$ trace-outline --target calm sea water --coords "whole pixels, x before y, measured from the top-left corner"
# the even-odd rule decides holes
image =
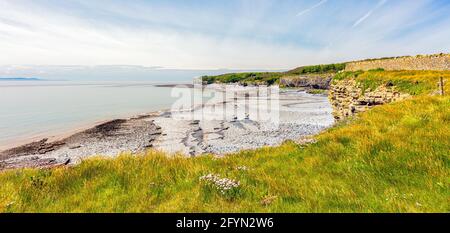
[[[130,116],[170,108],[176,97],[171,96],[171,87],[154,87],[152,83],[138,82],[86,82],[80,83],[68,81],[39,81],[35,82],[25,81],[11,82],[1,81],[0,86],[0,147],[5,147],[12,143],[27,139],[58,134],[101,121],[111,119]]]

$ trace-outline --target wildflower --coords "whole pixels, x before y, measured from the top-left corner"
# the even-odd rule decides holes
[[[240,182],[232,179],[226,178],[221,178],[220,175],[214,174],[207,174],[209,175],[201,176],[199,179],[200,181],[213,186],[216,189],[222,194],[226,194],[227,192],[231,190],[236,189],[240,186]]]

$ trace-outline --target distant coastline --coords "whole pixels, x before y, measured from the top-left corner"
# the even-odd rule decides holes
[[[0,78],[0,81],[43,81],[43,79],[37,78],[32,78],[18,77],[15,77],[11,78]]]

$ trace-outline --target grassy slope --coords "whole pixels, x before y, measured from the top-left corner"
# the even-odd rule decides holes
[[[0,173],[0,211],[9,212],[180,212],[449,212],[450,182],[450,97],[419,96],[412,99],[375,108],[348,123],[343,123],[317,136],[317,142],[303,147],[290,142],[275,148],[265,148],[254,151],[246,151],[220,159],[207,156],[187,159],[179,157],[169,158],[160,153],[149,151],[146,155],[134,156],[124,155],[116,159],[90,159],[75,167],[46,170],[19,170]],[[234,192],[224,195],[199,181],[199,177],[209,173],[214,173],[240,181],[242,185]],[[238,170],[237,166],[247,166],[249,170]]]
[[[353,78],[362,85],[362,90],[372,90],[381,85],[385,85],[389,83],[396,87],[397,90],[412,95],[428,94],[438,89],[439,77],[443,77],[446,81],[445,86],[447,93],[450,89],[450,71],[395,71],[373,70],[370,71],[343,72],[336,75],[333,79],[336,81],[342,80],[348,78]]]
[[[135,156],[125,155],[115,160],[90,159],[75,167],[46,170],[19,170],[0,173],[0,211],[13,212],[33,211],[84,212],[142,212],[204,211],[281,212],[449,212],[449,201],[450,101],[450,97],[433,97],[422,95],[410,100],[375,108],[351,122],[344,123],[319,135],[317,143],[303,147],[288,142],[280,147],[241,152],[222,159],[210,157],[189,158],[167,158],[164,154],[150,151],[145,155]],[[343,72],[334,79],[354,78],[368,89],[391,82],[401,90],[413,95],[429,93],[435,89],[438,77],[450,78],[449,72],[422,71],[399,71],[387,72],[378,70],[366,72]],[[214,173],[240,181],[242,186],[224,195],[199,181],[199,177],[209,173]],[[251,169],[246,171],[238,170],[239,165]],[[446,82],[446,92],[450,92],[450,84]]]

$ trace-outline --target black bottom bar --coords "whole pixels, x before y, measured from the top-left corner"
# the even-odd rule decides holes
[[[425,229],[429,232],[431,228],[448,227],[449,214],[0,214],[0,227],[9,227],[16,230],[23,228],[35,230],[55,231],[68,230],[83,230],[96,228],[106,230],[121,230],[125,231],[134,230],[149,232],[156,229],[180,232],[266,232],[296,230],[314,229],[315,230],[336,229],[347,230],[364,230],[407,229]]]

